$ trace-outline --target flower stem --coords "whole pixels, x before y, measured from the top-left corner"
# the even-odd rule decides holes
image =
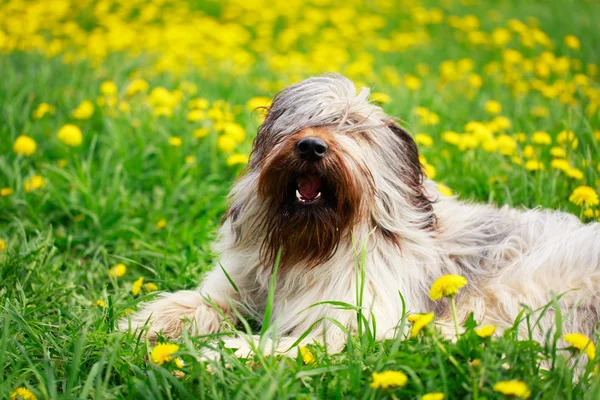
[[[460,336],[458,323],[457,316],[456,308],[455,304],[454,295],[450,297],[451,308],[453,317],[453,319],[456,333],[457,341],[459,337]]]

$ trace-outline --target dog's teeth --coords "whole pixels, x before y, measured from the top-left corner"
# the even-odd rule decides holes
[[[309,199],[305,199],[300,193],[299,190],[296,190],[296,194],[297,200],[304,204],[308,202],[309,200]],[[316,196],[310,200],[312,202],[320,198],[321,196],[321,192],[318,192]]]

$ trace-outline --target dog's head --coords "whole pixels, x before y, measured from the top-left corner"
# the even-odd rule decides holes
[[[398,224],[411,224],[424,229],[430,227],[433,222],[432,207],[422,188],[423,176],[416,145],[413,140],[394,120],[368,101],[369,91],[363,88],[358,95],[353,83],[339,74],[308,79],[284,89],[275,97],[256,138],[247,173],[251,178],[245,182],[246,190],[250,181],[261,208],[259,228],[263,239],[262,254],[265,259],[272,261],[279,248],[282,248],[282,267],[302,262],[313,266],[328,260],[334,253],[341,241],[349,238],[354,228],[377,229],[387,239],[399,245]]]

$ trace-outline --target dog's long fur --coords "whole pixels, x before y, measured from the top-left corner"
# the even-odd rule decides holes
[[[222,329],[222,317],[208,304],[213,302],[233,318],[230,304],[260,316],[265,306],[275,255],[282,248],[272,319],[282,343],[276,350],[282,351],[321,318],[333,318],[351,331],[356,331],[356,313],[326,305],[308,308],[317,302],[336,301],[356,304],[356,255],[362,243],[367,242],[363,306],[376,318],[378,339],[392,337],[402,314],[401,292],[411,313],[435,311],[439,322],[451,321],[446,301],[432,302],[427,294],[434,279],[446,274],[462,274],[470,282],[456,299],[460,319],[472,310],[478,322],[510,327],[524,304],[534,309],[548,303],[554,294],[567,292],[561,300],[563,311],[568,311],[563,330],[591,333],[600,313],[600,223],[584,225],[575,216],[562,212],[534,210],[526,211],[465,203],[440,194],[435,183],[423,177],[415,143],[396,121],[368,100],[369,91],[363,88],[358,94],[352,82],[338,74],[308,79],[283,90],[275,98],[257,136],[249,165],[230,193],[230,205],[215,248],[222,255],[219,262],[240,290],[237,294],[220,267],[213,268],[197,290],[160,295],[121,325],[140,328],[150,321],[149,335],[159,332],[173,336],[180,334],[184,319],[189,319],[196,333],[214,333]],[[325,190],[321,204],[305,206],[293,202],[294,177],[305,174],[321,176]],[[313,164],[301,160],[295,151],[297,141],[309,136],[322,138],[330,148],[324,159]],[[331,351],[342,349],[347,336],[328,320],[323,320],[304,341],[325,339]],[[554,324],[553,313],[547,313],[535,334],[538,339]]]

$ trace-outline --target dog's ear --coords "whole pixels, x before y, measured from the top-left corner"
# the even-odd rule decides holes
[[[420,161],[417,145],[409,133],[404,130],[396,121],[389,123],[388,127],[397,137],[399,145],[398,155],[399,159],[395,166],[400,178],[411,190],[410,201],[413,206],[423,213],[430,216],[427,221],[426,228],[433,228],[435,225],[435,217],[433,210],[432,202],[426,195],[423,185],[424,177],[423,167]]]
[[[388,127],[396,136],[399,140],[399,155],[400,159],[397,167],[402,170],[398,171],[403,175],[405,181],[413,188],[419,187],[422,185],[424,176],[422,164],[419,159],[419,155],[417,146],[411,135],[406,132],[398,123],[392,122]]]

